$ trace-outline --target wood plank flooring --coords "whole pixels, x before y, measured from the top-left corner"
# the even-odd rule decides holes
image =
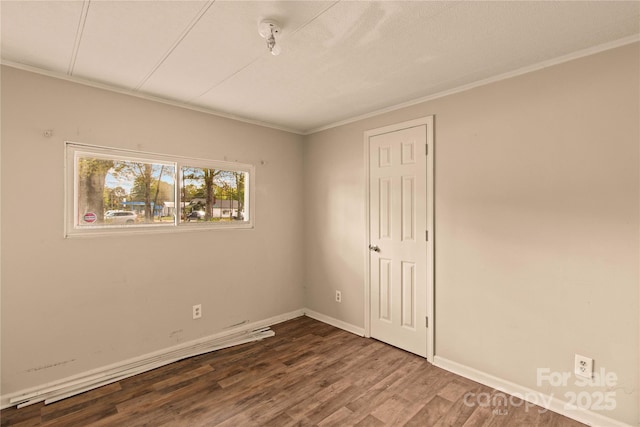
[[[430,365],[426,360],[372,339],[364,339],[305,316],[273,326],[276,336],[258,342],[246,344],[191,358],[49,405],[39,404],[19,409],[9,408],[0,412],[1,426],[330,426],[510,426],[536,426],[575,427],[584,425],[559,415],[536,407],[515,404],[483,406],[466,404],[464,396],[468,393],[495,395],[497,391]]]

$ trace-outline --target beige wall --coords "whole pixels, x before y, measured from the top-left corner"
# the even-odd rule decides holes
[[[204,114],[3,67],[2,76],[2,395],[216,333],[243,320],[257,321],[300,309],[303,305],[302,209],[301,194],[302,137],[292,134]],[[106,146],[193,157],[237,161],[256,165],[255,230],[190,232],[67,239],[63,239],[63,144],[65,140]],[[203,319],[191,320],[191,305],[202,303]],[[46,138],[42,134],[45,129],[53,129],[54,137]]]
[[[595,359],[595,368],[617,374],[616,409],[601,414],[634,425],[638,424],[640,215],[639,46],[634,44],[311,135],[305,146],[306,265],[305,278],[308,308],[363,328],[364,324],[363,288],[366,247],[363,131],[428,115],[435,115],[436,291],[436,355],[508,381],[564,399],[566,390],[584,391],[577,387],[557,388],[536,385],[536,368],[571,373],[575,352]],[[334,302],[334,289],[342,290],[343,303]]]

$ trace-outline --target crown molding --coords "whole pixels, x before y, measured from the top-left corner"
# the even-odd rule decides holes
[[[557,65],[577,59],[640,41],[640,34],[627,37],[581,50],[565,55],[541,62],[512,71],[443,91],[374,111],[347,119],[304,131],[302,135],[309,135],[352,123],[409,107],[455,94],[486,85],[508,79],[542,69]]]
[[[250,119],[232,114],[208,108],[142,93],[137,91],[97,82],[44,69],[15,62],[3,59],[0,62],[1,65],[45,76],[78,84],[134,97],[145,100],[194,111],[219,117],[249,124],[273,129],[299,135],[303,135],[303,131],[257,120]]]
[[[299,135],[306,136],[409,107],[448,96],[546,68],[630,44],[640,42],[640,34],[627,37],[584,49],[565,55],[474,82],[384,108],[307,130],[296,129],[251,119],[220,111],[139,92],[60,73],[55,72],[3,59],[0,64],[10,67],[95,88],[114,92],[168,105],[245,123]]]

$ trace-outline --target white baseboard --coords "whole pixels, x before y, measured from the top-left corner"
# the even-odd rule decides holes
[[[354,334],[360,336],[364,336],[364,329],[348,323],[314,311],[310,309],[306,308],[302,310],[306,316],[346,331]]]
[[[256,329],[262,327],[269,327],[273,325],[281,323],[304,315],[304,308],[296,310],[259,321],[253,322],[247,325],[243,325],[242,329],[246,330],[248,328],[252,329]]]
[[[256,331],[304,315],[304,309],[294,311],[258,321],[245,323],[212,335],[185,343],[88,371],[65,378],[8,394],[0,396],[0,409],[21,404],[27,405],[33,403],[48,401],[52,402],[58,400],[139,374],[189,357],[246,342],[250,342],[274,335],[272,331],[260,334],[251,335],[251,331]]]
[[[584,409],[570,409],[565,401],[555,398],[554,396],[545,394],[494,376],[467,366],[458,363],[439,356],[434,356],[434,365],[448,371],[524,400],[543,407],[551,411],[591,426],[604,427],[632,427],[631,425],[621,422],[592,411]]]

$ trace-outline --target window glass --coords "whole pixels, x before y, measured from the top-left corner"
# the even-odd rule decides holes
[[[175,165],[163,163],[139,161],[122,158],[105,158],[90,154],[78,153],[74,163],[77,185],[75,218],[74,222],[76,227],[106,227],[174,224],[175,188]]]
[[[148,230],[186,227],[215,228],[251,228],[249,183],[253,178],[253,166],[236,163],[191,159],[66,143],[67,207],[66,235]]]
[[[183,203],[182,220],[189,222],[216,222],[221,223],[248,220],[247,209],[247,194],[246,190],[248,179],[248,172],[240,171],[188,166],[182,166],[181,171],[181,199]]]

